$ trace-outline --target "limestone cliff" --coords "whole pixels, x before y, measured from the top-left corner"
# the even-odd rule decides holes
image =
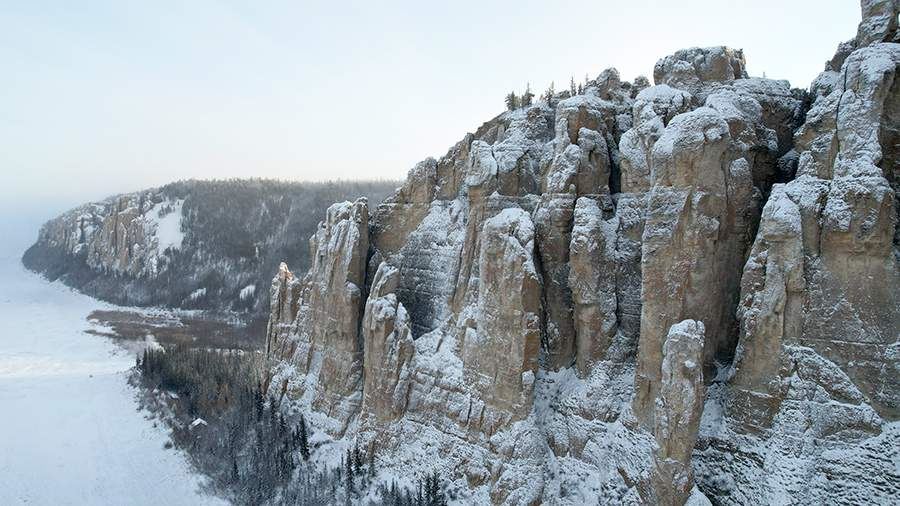
[[[686,49],[661,59],[654,69],[655,84],[622,82],[614,68],[603,72],[575,97],[565,92],[497,116],[454,146],[444,157],[420,162],[397,192],[367,215],[362,201],[333,205],[312,240],[315,262],[301,282],[284,268],[273,281],[269,334],[270,392],[331,436],[376,445],[386,467],[406,473],[443,472],[463,502],[505,504],[716,504],[888,502],[898,496],[900,313],[898,309],[898,131],[900,47],[896,24],[899,2],[864,0],[858,37],[844,44],[809,91],[791,89],[787,82],[746,76],[743,52],[723,47]]]

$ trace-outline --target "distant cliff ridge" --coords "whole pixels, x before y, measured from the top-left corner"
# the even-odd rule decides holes
[[[158,188],[116,196],[72,209],[42,226],[37,242],[26,251],[22,260],[25,266],[88,294],[117,304],[263,313],[268,310],[270,276],[283,258],[297,259],[302,264],[310,264],[308,236],[315,232],[318,218],[333,201],[366,197],[375,205],[396,189],[397,182],[354,182],[300,183],[253,179],[218,181],[181,181]]]

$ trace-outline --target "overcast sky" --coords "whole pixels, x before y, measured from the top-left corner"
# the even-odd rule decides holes
[[[750,74],[790,80],[793,86],[806,88],[840,42],[854,36],[860,8],[855,0],[801,0],[539,1],[362,2],[236,1],[30,1],[0,3],[0,169],[3,179],[0,196],[4,204],[24,200],[35,206],[52,199],[57,207],[191,177],[270,177],[318,180],[336,178],[401,178],[417,160],[442,154],[465,134],[503,110],[503,95],[528,83],[540,93],[553,80],[561,90],[572,75],[581,80],[614,65],[628,81],[640,74],[651,76],[655,60],[680,48],[723,44],[744,49]]]

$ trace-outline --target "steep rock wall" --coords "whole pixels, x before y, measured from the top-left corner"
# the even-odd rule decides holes
[[[726,371],[729,381],[717,387],[708,404],[722,419],[708,421],[695,456],[706,487],[726,504],[742,504],[754,499],[775,502],[789,496],[798,502],[852,502],[863,496],[873,502],[891,501],[900,490],[896,476],[898,400],[898,334],[900,315],[894,302],[898,296],[897,198],[888,181],[895,162],[883,157],[891,148],[880,143],[896,126],[890,112],[900,97],[894,87],[899,63],[899,44],[876,43],[855,50],[844,58],[840,79],[829,94],[818,96],[796,138],[800,161],[797,180],[776,187],[765,207],[760,228],[744,270],[738,315],[742,334],[733,368]],[[722,463],[712,461],[728,454],[727,470],[732,482],[721,481]]]
[[[897,15],[897,2],[864,2],[859,38],[843,45],[808,94],[780,81],[747,77],[742,52],[722,47],[688,49],[660,60],[653,72],[656,85],[622,82],[614,70],[606,70],[576,96],[563,92],[526,108],[506,112],[465,137],[442,158],[417,164],[400,190],[374,211],[370,221],[363,303],[347,299],[348,321],[362,322],[353,342],[351,325],[345,327],[347,342],[363,343],[347,363],[362,363],[362,381],[340,383],[345,400],[339,416],[314,402],[328,380],[296,365],[305,352],[271,355],[274,386],[287,381],[285,409],[302,411],[333,436],[376,444],[386,466],[405,472],[441,471],[463,502],[505,504],[705,504],[711,500],[724,504],[841,502],[864,496],[886,501],[897,493],[897,399],[897,219],[895,165],[897,43],[887,11]],[[341,311],[308,297],[292,317],[273,309],[272,328],[292,328],[285,338],[302,342],[322,325],[319,313]],[[271,291],[289,298],[293,281],[279,273]],[[309,280],[301,292],[319,290]],[[336,228],[329,217],[322,229]]]

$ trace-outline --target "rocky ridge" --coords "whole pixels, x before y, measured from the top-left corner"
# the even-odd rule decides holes
[[[24,255],[23,262],[27,267],[96,297],[119,304],[145,306],[151,305],[266,315],[269,309],[268,287],[271,274],[286,256],[306,267],[310,262],[306,254],[306,237],[316,229],[319,214],[336,199],[355,198],[365,195],[379,201],[397,188],[394,182],[320,183],[295,183],[264,180],[229,180],[225,181],[181,181],[157,188],[111,197],[102,201],[81,205],[47,222],[41,229],[37,241]]]
[[[900,428],[898,272],[898,113],[900,105],[898,1],[862,0],[863,19],[855,40],[844,43],[808,91],[791,90],[787,82],[746,76],[743,52],[722,47],[684,49],[657,62],[653,87],[643,79],[623,83],[614,69],[605,70],[576,97],[565,92],[528,107],[503,113],[460,141],[443,157],[418,163],[400,189],[369,214],[364,200],[333,205],[310,242],[312,266],[302,279],[283,266],[273,283],[266,350],[272,366],[268,391],[335,439],[375,445],[387,469],[410,474],[440,470],[461,502],[505,504],[715,504],[891,502],[900,494]]]

